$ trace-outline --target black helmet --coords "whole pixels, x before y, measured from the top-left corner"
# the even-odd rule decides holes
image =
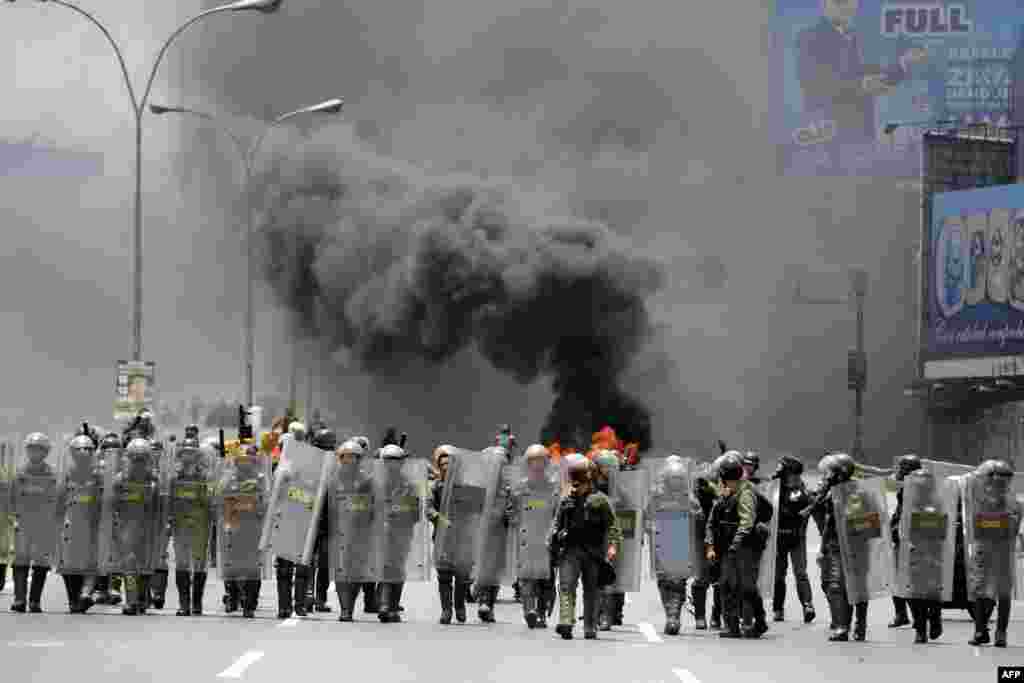
[[[753,467],[754,471],[758,470],[760,463],[760,459],[758,454],[752,451],[748,451],[744,455],[742,459],[742,464],[744,465]]]
[[[122,447],[122,440],[116,433],[110,432],[102,440],[100,444],[100,449],[102,450],[117,449]]]
[[[324,428],[315,432],[312,441],[312,445],[320,449],[333,451],[337,446],[337,436],[334,431],[326,428]]]
[[[853,476],[856,469],[856,463],[847,453],[834,453],[831,469],[831,478],[836,482],[844,482],[850,480]]]
[[[902,480],[911,472],[922,469],[922,464],[921,459],[915,454],[906,454],[897,458],[897,471],[895,474],[895,480]]]
[[[718,469],[718,476],[721,481],[737,481],[743,478],[743,463],[742,458],[732,452],[730,452],[720,457]]]
[[[780,477],[786,475],[802,475],[804,471],[804,466],[801,460],[789,455],[785,455],[780,458],[777,467],[776,477]]]

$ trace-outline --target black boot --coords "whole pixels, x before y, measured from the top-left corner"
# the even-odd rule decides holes
[[[498,590],[498,587],[487,586],[482,588],[478,588],[478,599],[479,603],[478,614],[479,619],[484,623],[495,623],[494,612],[494,607]]]
[[[110,584],[110,576],[97,576],[93,583],[92,599],[94,604],[107,605],[111,603]]]
[[[516,579],[513,585],[514,597],[514,602],[522,602],[522,596],[520,583],[518,579]],[[2,583],[0,583],[0,590],[2,590]]]
[[[974,608],[975,634],[969,642],[970,645],[977,646],[990,643],[990,635],[988,625],[992,609],[987,599],[983,598],[977,598]]]
[[[666,607],[667,616],[664,630],[664,634],[673,636],[678,635],[680,630],[680,619],[683,601],[685,600],[685,584],[680,588],[670,588],[668,591],[668,603]]]
[[[316,612],[325,613],[329,613],[333,610],[327,603],[327,597],[330,585],[330,574],[329,569],[324,565],[327,563],[323,563],[317,568],[315,584],[315,601],[314,608]]]
[[[244,583],[243,608],[243,618],[254,618],[258,605],[261,582],[260,580],[246,580]]]
[[[360,586],[359,585],[335,581],[335,587],[339,602],[339,622],[351,622],[354,620],[353,616],[355,600],[357,596]]]
[[[907,613],[907,602],[905,599],[893,596],[892,600],[894,607],[894,619],[888,624],[889,628],[897,628],[912,624]]]
[[[279,564],[276,570],[276,578],[278,602],[278,619],[289,619],[292,615],[292,602],[293,580],[294,566],[283,566]]]
[[[997,616],[996,631],[994,641],[994,646],[1001,648],[1007,647],[1007,632],[1010,614],[1011,602],[1009,598],[999,599],[997,610]]]
[[[725,618],[725,629],[719,632],[719,636],[722,638],[738,639],[743,637],[740,628],[740,621],[738,617],[730,616]]]
[[[401,603],[402,594],[404,589],[404,582],[393,583],[391,587],[389,610],[389,623],[402,623],[401,614],[403,610]]]
[[[77,614],[79,611],[78,602],[74,578],[71,574],[64,574],[62,578],[65,586],[69,610],[69,614]]]
[[[941,606],[939,603],[931,603],[928,608],[927,612],[928,614],[929,636],[931,640],[935,640],[941,637],[943,633]]]
[[[6,584],[7,564],[0,564],[0,592],[2,592]]]
[[[542,629],[546,629],[547,625],[547,618],[553,603],[550,593],[547,589],[535,583],[533,588],[535,595],[533,599],[537,612],[537,618],[535,628]]]
[[[295,615],[301,617],[307,616],[307,589],[309,581],[309,568],[301,565],[295,565],[294,580],[294,596],[293,607]]]
[[[595,594],[591,599],[587,599],[586,593],[584,590],[583,603],[584,639],[597,639],[597,612],[599,603],[601,596],[599,589],[595,589]]]
[[[192,616],[201,616],[203,613],[203,601],[207,576],[207,572],[196,572],[193,577],[193,589],[191,609]]]
[[[83,575],[72,575],[74,591],[78,610],[77,613],[81,614],[85,614],[94,604],[90,596],[85,594],[84,589],[87,578]]]
[[[829,591],[827,594],[832,620],[834,626],[828,640],[834,642],[845,642],[849,640],[849,631],[851,619],[850,608],[843,594],[837,591]]]
[[[16,612],[25,613],[27,608],[28,576],[31,569],[27,566],[19,566],[15,565],[13,569],[14,597],[10,610]]]
[[[712,611],[710,624],[710,628],[714,630],[721,629],[722,625],[721,616],[722,616],[721,593],[719,586],[715,585],[712,591],[712,596],[713,600],[712,605]]]
[[[466,609],[467,583],[459,580],[456,576],[454,587],[454,592],[453,599],[456,619],[458,623],[463,624],[467,621]]]
[[[339,603],[339,622],[350,622],[354,621],[354,607],[361,585],[335,581],[335,588]]]
[[[145,575],[139,577],[138,610],[139,614],[146,614],[149,607],[150,599],[150,595],[153,576],[151,575]]]
[[[692,588],[691,593],[694,608],[695,626],[696,630],[707,630],[706,611],[707,589],[706,585],[701,586],[694,584]]]
[[[229,580],[225,582],[225,589],[226,595],[224,596],[225,612],[229,614],[239,610],[242,599],[242,580]]]
[[[862,642],[866,639],[868,602],[858,602],[854,608],[856,617],[853,635],[855,641]]]
[[[379,604],[377,586],[375,583],[362,583],[364,608],[364,612],[369,614],[378,613],[379,609]]]
[[[598,628],[602,631],[611,631],[614,614],[613,595],[602,591],[598,597]],[[662,600],[664,606],[665,603],[665,592],[660,582],[659,585],[659,590]]]
[[[47,576],[49,572],[49,567],[33,567],[31,577],[29,592],[29,611],[32,613],[41,613],[41,599]]]
[[[927,643],[927,620],[925,611],[922,607],[919,600],[913,599],[909,601],[909,609],[912,619],[912,623],[915,633],[914,644],[920,644]]]
[[[440,577],[438,579],[438,588],[441,606],[441,616],[438,622],[442,625],[450,625],[452,618],[452,610],[453,588],[451,577],[446,577],[446,581]]]
[[[392,588],[390,583],[380,583],[378,586],[378,598],[379,602],[378,619],[381,623],[390,623],[390,618],[391,594]]]
[[[155,609],[163,609],[165,602],[169,573],[165,568],[161,570],[155,570],[151,580],[149,605]]]
[[[175,575],[176,586],[179,597],[179,608],[175,614],[182,617],[190,616],[191,612],[191,575],[189,571],[185,570],[176,570]]]
[[[614,608],[612,623],[615,626],[622,626],[624,622],[625,593],[618,592],[613,594],[614,598],[613,602]]]

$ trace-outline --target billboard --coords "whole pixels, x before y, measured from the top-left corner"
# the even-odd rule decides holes
[[[54,145],[40,143],[37,135],[28,140],[20,141],[0,140],[0,177],[29,177],[42,178],[65,177],[86,177],[102,175],[104,159],[102,155],[85,151],[58,148]]]
[[[772,19],[775,72],[781,80],[772,131],[779,153],[781,172],[794,175],[918,177],[920,170],[920,135],[929,128],[984,122],[999,126],[1009,124],[1011,74],[1014,54],[1020,41],[1024,4],[1019,0],[964,0],[949,3],[936,0],[900,3],[877,0],[776,0],[776,12]],[[887,123],[905,123],[887,135]]]
[[[924,375],[926,379],[1011,376],[1024,375],[1024,185],[1001,186],[934,194],[932,202],[927,252],[926,287],[927,314],[923,342]]]
[[[144,408],[153,412],[155,405],[155,362],[138,362],[118,361],[117,367],[116,392],[114,419],[120,422],[131,422]]]

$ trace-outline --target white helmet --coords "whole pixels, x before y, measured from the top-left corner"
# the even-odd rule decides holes
[[[379,457],[382,459],[401,459],[406,457],[406,453],[401,447],[392,444],[381,448],[379,452]]]
[[[533,444],[527,448],[524,454],[525,459],[541,458],[546,459],[550,457],[549,451],[543,444]]]
[[[354,439],[349,439],[342,443],[338,448],[336,452],[341,455],[350,454],[362,458],[365,454],[365,450],[359,442]]]
[[[35,432],[28,435],[25,440],[24,445],[25,448],[35,447],[44,449],[48,452],[51,448],[51,442],[48,436],[40,432]]]

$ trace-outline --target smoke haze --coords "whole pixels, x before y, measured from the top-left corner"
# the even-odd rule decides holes
[[[522,440],[539,435],[556,396],[547,382],[518,385],[534,366],[499,357],[512,374],[492,368],[494,352],[470,333],[430,336],[439,325],[407,326],[413,315],[367,323],[386,296],[410,289],[386,266],[396,254],[451,256],[451,240],[484,259],[493,245],[438,213],[439,196],[467,194],[473,217],[499,203],[503,212],[549,226],[582,226],[605,235],[623,260],[656,261],[663,273],[662,288],[638,287],[653,332],[615,351],[620,388],[649,408],[653,447],[713,448],[715,437],[747,448],[811,451],[848,445],[852,431],[844,358],[853,338],[853,315],[846,306],[799,306],[792,302],[794,273],[815,296],[845,296],[844,266],[863,264],[869,270],[867,447],[880,462],[914,441],[909,405],[900,390],[913,371],[908,250],[918,239],[916,196],[888,180],[777,179],[775,153],[763,124],[773,102],[764,25],[771,9],[736,0],[693,7],[658,3],[473,3],[457,0],[405,4],[287,0],[279,15],[214,19],[184,37],[156,91],[189,105],[228,113],[247,134],[277,114],[338,95],[346,98],[346,123],[273,132],[258,165],[284,174],[263,179],[261,227],[287,226],[316,243],[330,234],[313,280],[324,290],[301,301],[327,301],[328,310],[308,308],[296,320],[270,289],[262,291],[257,333],[257,393],[285,389],[291,360],[287,344],[292,329],[318,333],[316,401],[375,436],[393,421],[417,439],[489,439],[498,422],[511,422]],[[105,174],[82,188],[58,188],[18,181],[4,190],[13,249],[3,258],[8,328],[17,329],[4,368],[19,386],[59,386],[68,391],[21,395],[10,404],[76,415],[86,403],[108,413],[111,365],[129,351],[131,121],[116,68],[99,33],[70,13],[10,5],[6,63],[32,64],[31,69],[7,72],[7,86],[27,94],[4,122],[21,139],[35,121],[59,143],[103,150]],[[238,397],[242,318],[238,255],[238,170],[230,144],[202,125],[150,116],[146,125],[147,254],[146,357],[156,361],[161,392],[172,395],[207,391]],[[316,169],[330,170],[328,186],[363,188],[374,176],[366,160],[386,159],[396,185],[417,198],[384,196],[369,208],[307,196],[281,202],[282,190],[318,187]],[[154,40],[197,6],[146,14],[147,30],[118,11],[119,33],[141,35],[130,64],[153,58]],[[411,248],[411,224],[387,213],[412,205],[430,207],[423,219],[443,240]],[[67,334],[67,321],[86,308],[93,312],[88,339]],[[446,360],[440,368],[409,361],[409,344]],[[40,291],[38,308],[28,308],[15,298],[15,291]],[[60,116],[60,99],[73,96],[80,110],[74,118]],[[495,184],[516,184],[519,196],[491,199]],[[357,230],[353,213],[380,226],[371,238]],[[389,358],[404,360],[409,373],[384,372]],[[80,74],[66,65],[91,49]],[[494,271],[474,265],[455,272],[477,275]],[[65,226],[82,225],[82,245]],[[45,255],[46,270],[23,255]],[[56,189],[69,200],[47,202]]]

